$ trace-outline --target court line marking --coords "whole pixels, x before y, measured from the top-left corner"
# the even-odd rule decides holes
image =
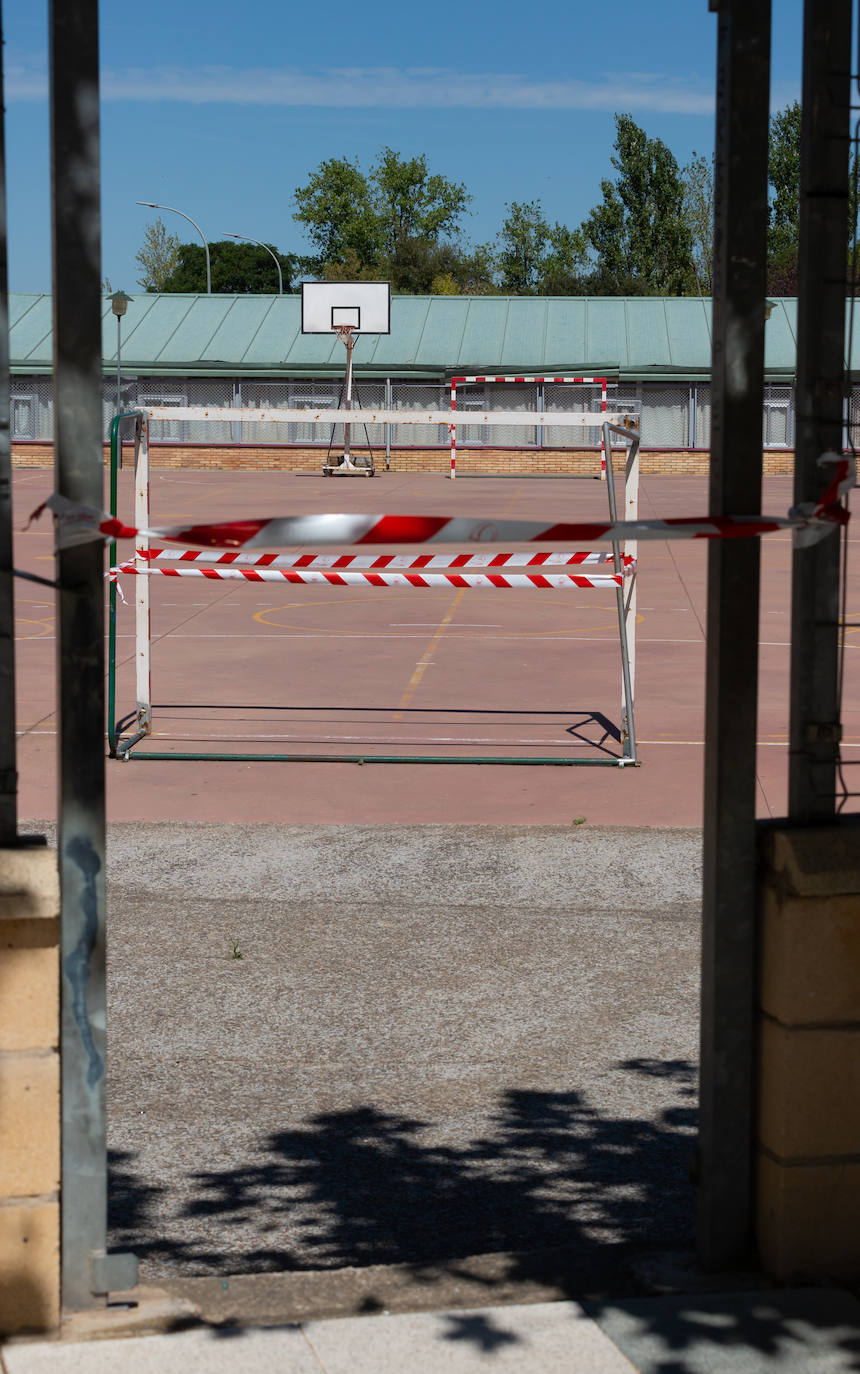
[[[465,594],[465,589],[459,589],[453,598],[445,615],[439,623],[435,633],[418,663],[409,681],[408,686],[399,703],[393,717],[395,721],[402,719],[403,709],[409,704],[420,684],[427,667],[433,662],[432,656],[445,634]]]
[[[637,744],[652,747],[660,745],[704,747],[705,740],[645,740],[637,739]],[[547,738],[510,740],[503,737],[487,738],[486,743],[503,745],[521,743],[552,745],[553,741]],[[23,729],[15,732],[20,739],[26,736],[57,736],[58,730]],[[333,740],[356,740],[375,746],[382,744],[385,740],[368,740],[367,736],[331,736],[325,738]],[[757,740],[757,748],[787,748],[790,742],[786,739],[781,741]],[[250,740],[259,739],[302,738],[297,736],[255,734],[235,737]],[[436,737],[430,742],[441,743],[450,738],[451,743],[460,744],[474,742],[483,742],[464,737]],[[173,735],[160,731],[158,736],[152,736],[153,741],[159,738],[170,739],[203,738],[210,737]],[[841,747],[845,749],[860,749],[860,742],[844,741]],[[404,737],[404,742],[416,744],[423,742],[412,737]],[[559,742],[555,747],[575,747],[573,743]]]

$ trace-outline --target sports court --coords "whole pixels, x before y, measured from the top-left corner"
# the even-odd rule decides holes
[[[618,756],[620,661],[614,594],[603,589],[568,590],[299,586],[178,579],[152,576],[153,748],[169,752],[292,753],[591,759]],[[131,761],[108,764],[109,817],[114,820],[157,819],[394,823],[587,823],[664,826],[700,824],[702,790],[706,548],[702,541],[640,544],[636,660],[636,726],[641,764],[639,768],[322,763],[143,761],[148,742]],[[606,516],[606,487],[596,480],[521,478],[450,482],[440,475],[386,473],[373,482],[292,473],[155,471],[150,482],[153,524],[332,511],[461,514],[476,518],[587,519]],[[52,592],[24,582],[18,588],[18,703],[21,737],[22,815],[43,819],[54,816],[54,625]],[[791,544],[788,534],[763,537],[758,777],[760,815],[784,813],[788,698]],[[646,517],[703,514],[707,508],[706,482],[696,477],[645,476],[641,481],[640,514]],[[125,578],[117,616],[117,717],[134,711],[133,578]],[[52,569],[50,523],[45,519],[17,536],[17,565],[43,576]],[[848,629],[845,659],[845,758],[860,757],[860,725],[856,712],[855,629]],[[50,493],[50,474],[19,469],[15,477],[17,524]],[[763,510],[784,515],[792,502],[790,478],[765,478]],[[119,511],[130,513],[132,474],[126,467],[119,476]],[[848,621],[860,604],[856,570],[849,556]]]

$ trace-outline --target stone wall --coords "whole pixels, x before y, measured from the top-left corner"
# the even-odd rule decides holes
[[[0,1333],[51,1329],[59,1324],[60,1216],[59,894],[56,853],[46,848],[25,847],[0,851]]]
[[[765,830],[761,874],[757,1179],[757,1229],[762,1267],[781,1281],[834,1278],[855,1282],[860,1276],[860,826],[849,821],[839,827]]]

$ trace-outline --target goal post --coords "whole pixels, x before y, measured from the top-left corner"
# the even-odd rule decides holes
[[[612,541],[610,553],[518,555],[469,552],[452,560],[436,555],[436,568],[457,567],[451,574],[422,567],[424,555],[414,563],[421,572],[366,573],[352,555],[336,557],[338,562],[353,561],[352,571],[342,574],[332,570],[328,557],[303,553],[299,559],[264,556],[274,573],[293,581],[328,581],[351,585],[364,578],[376,585],[436,586],[448,576],[458,576],[465,586],[595,587],[616,591],[622,671],[621,756],[575,758],[487,757],[363,754],[261,754],[248,757],[274,761],[559,764],[624,766],[638,763],[634,718],[636,546],[627,541]],[[238,757],[221,753],[189,755],[149,751],[133,754],[134,747],[152,732],[153,718],[151,655],[151,577],[161,572],[180,575],[174,550],[151,550],[149,424],[166,419],[191,421],[276,423],[291,419],[326,426],[348,418],[358,423],[439,424],[451,419],[446,411],[269,409],[153,406],[115,419],[111,426],[111,514],[116,515],[120,419],[134,419],[134,527],[138,530],[133,553],[122,570],[134,574],[135,672],[136,711],[122,723],[116,718],[116,579],[110,581],[108,698],[110,751],[113,757],[223,759]],[[626,518],[635,520],[638,503],[638,431],[627,423],[628,416],[602,411],[603,456],[607,466],[607,491],[610,520],[618,518],[612,454],[613,434],[628,446],[624,479],[624,510]],[[594,426],[594,412],[528,412],[531,420],[577,431]],[[470,422],[502,427],[521,426],[523,411],[470,412]],[[222,555],[213,549],[184,556],[209,567],[202,575],[219,577],[215,563],[236,562],[236,554]],[[572,574],[567,570],[570,563],[612,564],[612,571]],[[511,572],[486,574],[487,563],[510,565]],[[250,580],[268,580],[249,566],[244,575]],[[116,544],[110,545],[111,568],[117,571]],[[529,561],[540,564],[539,574],[524,571]],[[402,554],[391,560],[409,565],[411,556]],[[123,734],[131,719],[136,722],[133,735]],[[298,562],[310,571],[296,571]]]
[[[474,413],[470,413],[467,420],[464,412],[457,412],[457,385],[534,383],[541,389],[545,386],[558,384],[600,386],[600,409],[591,416],[590,428],[598,428],[601,434],[601,462],[600,479],[606,481],[605,435],[602,427],[605,420],[610,418],[618,424],[619,416],[607,416],[607,378],[598,376],[554,375],[499,375],[485,374],[452,376],[450,386],[451,405],[450,430],[450,479],[456,478],[457,452],[457,419],[464,427],[485,423]],[[520,411],[520,426],[524,420],[534,423],[536,428],[543,428],[545,424],[558,425],[558,419],[545,420],[546,413],[560,416],[563,412],[539,412]]]

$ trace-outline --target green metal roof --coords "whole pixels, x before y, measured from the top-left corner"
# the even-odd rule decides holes
[[[359,337],[354,360],[362,375],[440,378],[463,373],[603,373],[634,379],[693,379],[707,376],[711,363],[711,301],[703,298],[479,297],[392,297],[391,335]],[[122,321],[122,371],[142,375],[203,375],[226,371],[234,375],[324,376],[343,372],[344,350],[338,339],[302,334],[298,295],[141,295],[134,296]],[[29,374],[51,371],[51,296],[42,294],[10,296],[11,356],[14,373]],[[796,300],[776,301],[766,331],[766,372],[770,379],[794,376],[796,345]],[[109,372],[116,367],[116,322],[106,298],[103,313],[104,367]],[[860,371],[860,342],[855,341],[853,365]]]

